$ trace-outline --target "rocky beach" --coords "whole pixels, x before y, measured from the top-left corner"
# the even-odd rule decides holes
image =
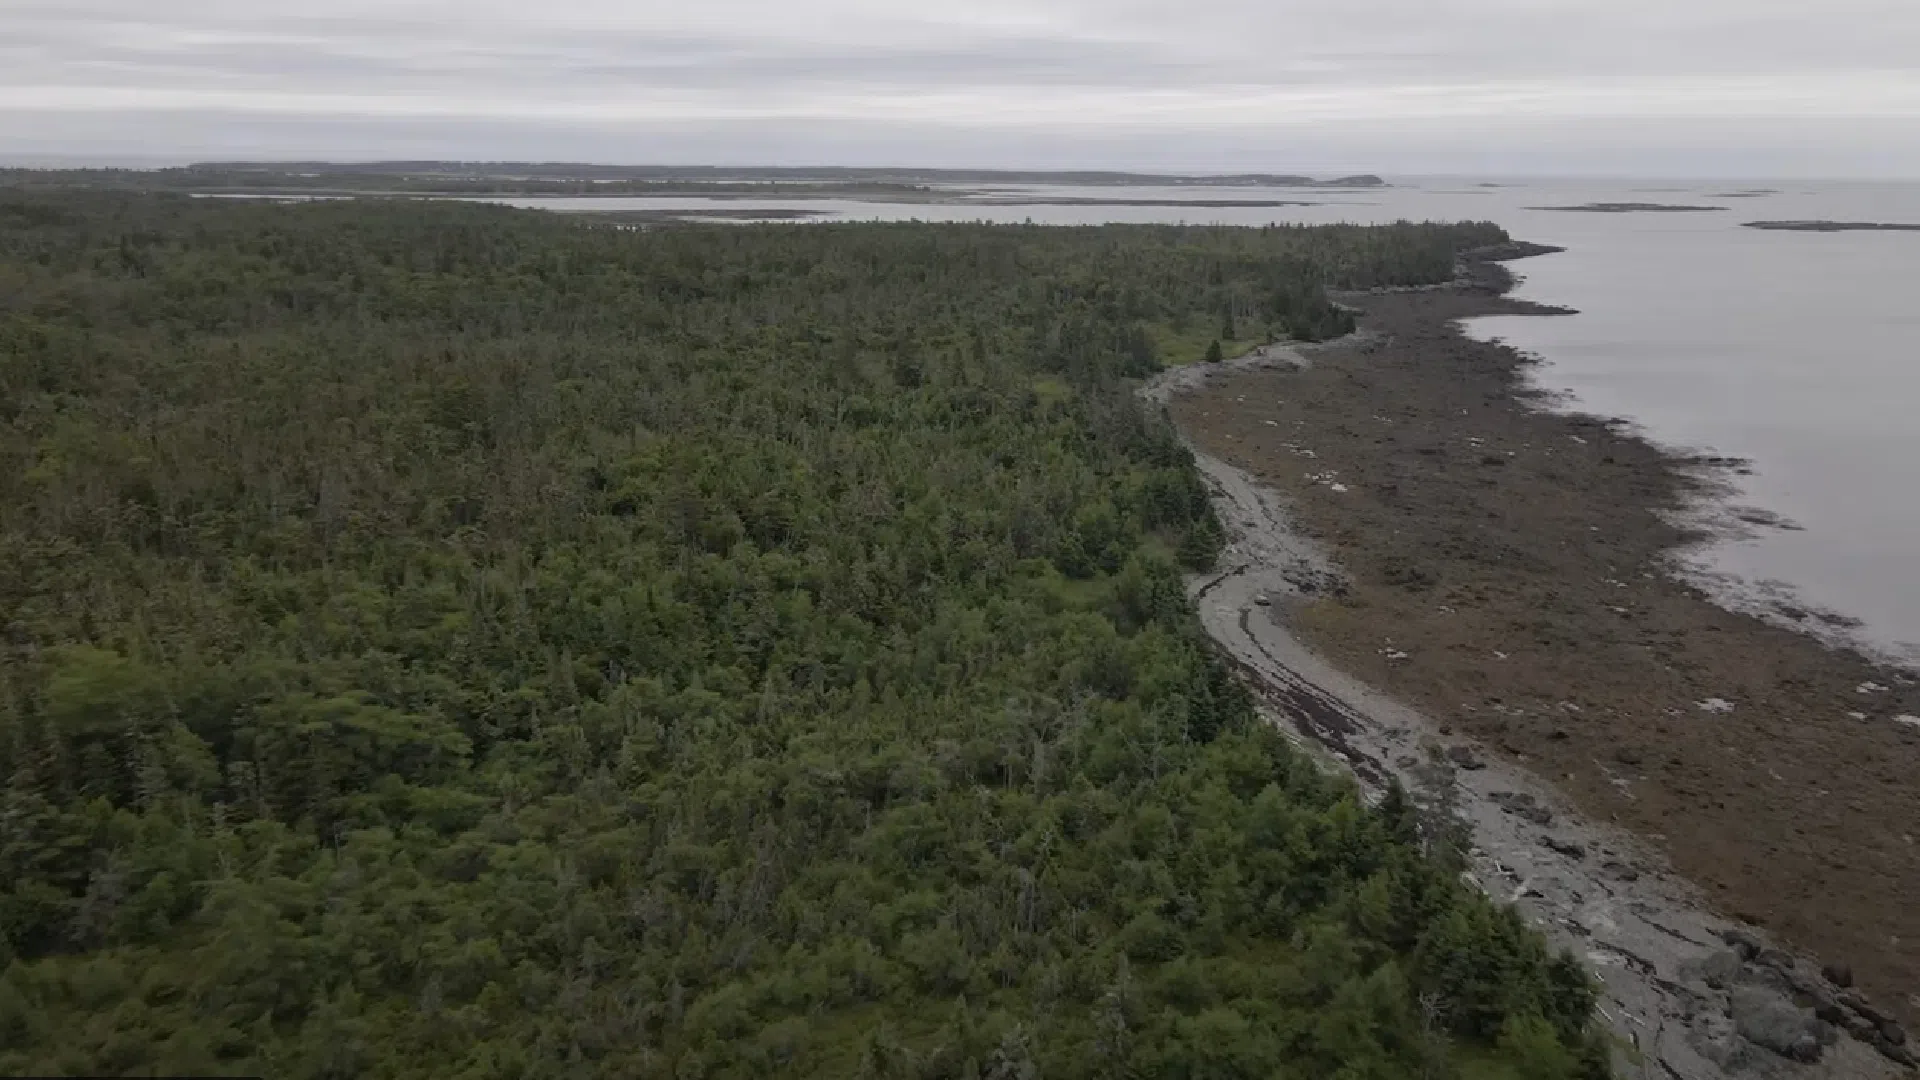
[[[1284,725],[1377,788],[1396,778],[1438,817],[1468,830],[1470,872],[1489,891],[1516,902],[1603,977],[1609,1019],[1647,1076],[1892,1075],[1912,1060],[1904,1028],[1920,1009],[1920,792],[1910,778],[1920,739],[1920,687],[1909,673],[1725,605],[1677,572],[1673,554],[1698,539],[1731,462],[1668,453],[1617,420],[1558,412],[1526,379],[1527,357],[1460,332],[1461,318],[1551,311],[1506,297],[1513,278],[1493,257],[1526,254],[1524,247],[1464,265],[1462,281],[1445,288],[1342,298],[1361,312],[1359,333],[1329,346],[1271,347],[1229,364],[1178,368],[1147,387],[1195,448],[1233,542],[1218,574],[1193,583],[1204,621]]]

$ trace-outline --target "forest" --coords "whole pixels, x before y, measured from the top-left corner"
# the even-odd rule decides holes
[[[1130,392],[1165,360],[1154,343],[1221,327],[1321,338],[1351,326],[1324,290],[1443,281],[1462,251],[1505,239],[1493,225],[1232,229],[881,224],[631,227],[467,203],[368,200],[282,205],[115,191],[0,188],[0,1046],[0,1072],[340,1077],[1336,1078],[1340,1080],[1599,1080],[1609,1069],[1588,975],[1460,877],[1460,858],[1397,791],[1375,804],[1289,746],[1209,648],[1185,599],[1183,575],[1211,564],[1224,540],[1187,450]]]

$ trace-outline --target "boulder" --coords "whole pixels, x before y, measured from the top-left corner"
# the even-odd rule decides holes
[[[1722,935],[1722,940],[1737,951],[1743,960],[1751,960],[1758,956],[1764,947],[1762,942],[1749,932],[1736,928],[1725,931]]]
[[[1486,768],[1486,763],[1474,748],[1464,745],[1456,745],[1448,749],[1445,755],[1450,762],[1462,770],[1473,771]]]
[[[1844,1026],[1848,1014],[1830,994],[1818,988],[1810,988],[1803,991],[1817,1017],[1828,1024]]]
[[[1836,996],[1839,1003],[1872,1023],[1877,1024],[1890,1021],[1891,1017],[1874,1006],[1858,991],[1846,991]]]
[[[1904,1046],[1907,1040],[1907,1036],[1902,1026],[1896,1022],[1889,1019],[1880,1021],[1877,1025],[1878,1032],[1885,1041],[1895,1046]]]
[[[1774,967],[1751,963],[1742,966],[1738,981],[1744,985],[1760,988],[1781,998],[1791,1000],[1797,1005],[1811,1008],[1812,1002],[1798,1000],[1797,988],[1787,974]]]
[[[1802,1061],[1812,1061],[1819,1056],[1820,1046],[1817,1023],[1813,1015],[1772,994],[1754,987],[1735,987],[1730,996],[1731,1015],[1737,1033],[1749,1042],[1782,1056]]]
[[[1742,962],[1738,954],[1730,950],[1718,950],[1702,960],[1690,965],[1691,969],[1685,973],[1699,978],[1709,986],[1716,989],[1724,989],[1736,982],[1741,971]]]
[[[1853,974],[1849,965],[1841,964],[1830,964],[1822,968],[1822,976],[1835,986],[1842,988],[1850,987],[1853,982]]]
[[[1920,1060],[1905,1046],[1893,1043],[1876,1034],[1867,1041],[1883,1056],[1895,1062],[1911,1068],[1920,1065]]]
[[[1877,1026],[1872,1021],[1843,1010],[1840,1026],[1856,1039],[1872,1043],[1880,1038]]]
[[[1546,808],[1538,805],[1533,796],[1515,792],[1493,792],[1488,798],[1505,811],[1537,825],[1544,826],[1550,825],[1553,820],[1553,813]]]
[[[1542,844],[1550,850],[1569,858],[1577,860],[1584,859],[1586,854],[1584,847],[1576,843],[1560,841],[1552,837],[1542,837]]]
[[[1823,1047],[1816,1033],[1807,1033],[1798,1037],[1785,1055],[1793,1060],[1809,1064],[1819,1061]]]

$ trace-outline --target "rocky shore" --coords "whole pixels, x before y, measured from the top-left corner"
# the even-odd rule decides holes
[[[1539,310],[1505,297],[1510,276],[1484,260],[1451,288],[1343,298],[1363,314],[1359,335],[1328,347],[1263,349],[1238,361],[1169,371],[1142,392],[1165,406],[1195,448],[1233,541],[1219,573],[1192,584],[1204,624],[1268,703],[1274,719],[1374,788],[1399,779],[1435,819],[1465,828],[1473,877],[1587,959],[1607,988],[1602,1012],[1622,1038],[1629,1076],[1894,1076],[1913,1061],[1907,1037],[1920,965],[1920,804],[1911,775],[1920,747],[1920,689],[1910,676],[1718,605],[1671,573],[1670,552],[1690,538],[1678,512],[1713,490],[1712,463],[1666,455],[1617,422],[1541,411],[1517,353],[1460,335],[1455,321],[1472,315]]]

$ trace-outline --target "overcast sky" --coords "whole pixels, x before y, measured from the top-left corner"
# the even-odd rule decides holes
[[[1409,172],[1920,176],[1920,0],[1003,0],[71,0],[0,0],[0,155],[12,159],[177,160],[217,157],[569,159],[613,162],[968,165]]]

